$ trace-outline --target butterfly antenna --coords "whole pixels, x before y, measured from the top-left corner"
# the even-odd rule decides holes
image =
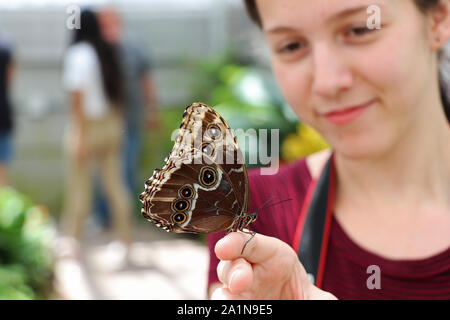
[[[289,199],[285,199],[275,203],[271,204],[267,206],[266,206],[268,202],[270,202],[272,200],[273,196],[271,196],[268,200],[263,203],[256,211],[256,214],[261,210],[269,208],[275,205],[276,205],[280,204],[284,202],[294,200],[290,198]]]
[[[262,210],[266,204],[270,202],[272,200],[273,196],[269,196],[271,197],[263,203],[256,211],[257,212],[260,210]]]
[[[272,200],[273,196],[271,196],[268,200],[263,203],[256,211],[254,214],[256,219],[256,217],[259,211],[264,209],[265,208],[269,208],[273,206],[287,201],[291,201],[292,200],[291,198],[287,199],[271,204],[268,206],[266,206],[268,202],[269,203]],[[241,256],[249,242],[251,241],[256,234],[256,232],[252,231],[239,230],[242,232],[248,234],[252,235],[251,236],[245,243],[241,251]]]

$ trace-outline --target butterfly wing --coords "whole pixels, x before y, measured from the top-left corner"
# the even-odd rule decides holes
[[[187,108],[183,116],[179,134],[164,167],[160,170],[155,170],[154,174],[146,183],[146,191],[141,194],[140,198],[144,205],[142,211],[144,217],[154,222],[160,227],[168,231],[177,232],[209,233],[229,229],[237,218],[246,212],[248,203],[248,179],[243,157],[233,133],[223,118],[213,109],[201,103],[194,103]]]
[[[183,116],[183,121],[180,126],[180,137],[178,147],[175,152],[179,152],[182,150],[190,150],[194,149],[201,150],[204,155],[203,162],[212,163],[208,160],[212,158],[213,164],[220,166],[231,181],[237,200],[245,212],[247,211],[248,195],[249,193],[247,172],[244,159],[232,129],[218,112],[205,104],[197,102],[187,107]]]

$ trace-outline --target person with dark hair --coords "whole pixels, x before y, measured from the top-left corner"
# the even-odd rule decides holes
[[[7,166],[11,160],[12,154],[12,143],[13,117],[12,108],[9,95],[10,91],[10,86],[14,69],[14,64],[11,50],[7,44],[0,42],[0,187],[5,186],[9,184],[7,176]]]
[[[142,130],[145,124],[148,129],[152,130],[158,127],[159,120],[158,109],[158,102],[154,80],[151,74],[151,65],[147,54],[144,49],[140,46],[138,41],[125,34],[120,15],[113,6],[108,5],[100,9],[98,14],[101,31],[104,39],[109,43],[117,48],[123,73],[124,87],[123,86],[124,98],[125,138],[122,152],[124,169],[123,172],[128,187],[134,198],[138,197],[139,193],[136,189],[136,176],[140,151]],[[109,207],[102,192],[97,192],[96,211],[101,224],[105,227],[109,227]]]
[[[207,237],[210,251],[209,292],[212,298],[233,299],[450,299],[450,117],[447,96],[448,86],[439,75],[439,56],[450,37],[450,0],[335,0],[321,1],[299,0],[245,0],[251,18],[260,26],[270,49],[273,70],[284,97],[301,120],[317,130],[331,145],[332,149],[315,154],[283,168],[273,176],[261,176],[258,171],[249,173],[250,202],[249,213],[260,209],[257,221],[249,227],[257,233],[254,237],[244,233],[214,234]],[[265,209],[260,206],[269,198],[292,199]],[[376,28],[371,24],[378,19],[380,23]]]
[[[90,173],[99,172],[107,198],[112,208],[115,227],[126,253],[131,243],[131,200],[121,172],[121,152],[123,137],[123,87],[121,71],[116,50],[102,38],[96,14],[92,11],[86,9],[81,12],[80,20],[81,28],[74,30],[72,43],[68,49],[64,60],[63,83],[70,96],[70,103],[71,119],[65,140],[68,157],[68,173],[65,210],[63,218],[63,232],[72,243],[72,254],[77,255],[78,243],[82,235],[84,220],[91,210],[92,203],[92,184]]]

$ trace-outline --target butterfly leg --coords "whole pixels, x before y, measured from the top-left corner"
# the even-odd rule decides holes
[[[241,251],[241,255],[242,255],[245,249],[245,248],[247,245],[253,238],[256,234],[256,232],[252,231],[239,230],[242,232],[246,234],[250,234],[251,236],[245,243]]]

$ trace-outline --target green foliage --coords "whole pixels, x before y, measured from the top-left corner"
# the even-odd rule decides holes
[[[29,278],[24,267],[18,264],[10,265],[0,266],[0,300],[26,300],[33,299],[36,297],[34,292],[31,288],[27,283]]]
[[[0,299],[36,299],[44,298],[47,292],[52,275],[52,256],[49,248],[54,232],[54,227],[50,222],[45,208],[33,205],[30,199],[11,188],[2,188],[0,192]]]
[[[141,176],[148,178],[152,173],[154,168],[160,167],[164,164],[163,160],[172,149],[174,142],[171,138],[174,130],[178,129],[184,110],[188,104],[195,102],[203,102],[215,108],[224,118],[233,129],[241,129],[246,132],[249,128],[257,131],[256,143],[259,147],[259,129],[279,129],[280,146],[287,135],[295,132],[298,120],[281,96],[272,75],[269,71],[247,65],[228,53],[217,59],[205,61],[189,61],[185,63],[192,66],[196,69],[195,80],[191,85],[191,98],[183,105],[174,107],[168,106],[161,109],[161,129],[156,132],[147,132],[144,141],[140,162]],[[254,158],[254,154],[258,154],[259,149],[252,148],[253,156],[243,142],[241,146],[246,159]],[[270,156],[270,134],[266,141],[260,143],[266,146]],[[143,185],[145,181],[139,181],[139,188]]]
[[[245,144],[241,144],[246,160],[259,153],[259,146],[264,145],[270,154],[270,133],[266,141],[262,141],[259,133],[259,129],[279,129],[280,145],[287,135],[295,132],[298,119],[284,101],[273,78],[273,76],[269,71],[240,63],[232,54],[227,54],[218,59],[205,62],[198,65],[198,82],[193,85],[192,94],[192,101],[201,101],[214,107],[226,120],[233,129],[241,129],[245,131],[252,129],[256,130],[257,148],[246,148]],[[278,157],[278,154],[273,156]]]

